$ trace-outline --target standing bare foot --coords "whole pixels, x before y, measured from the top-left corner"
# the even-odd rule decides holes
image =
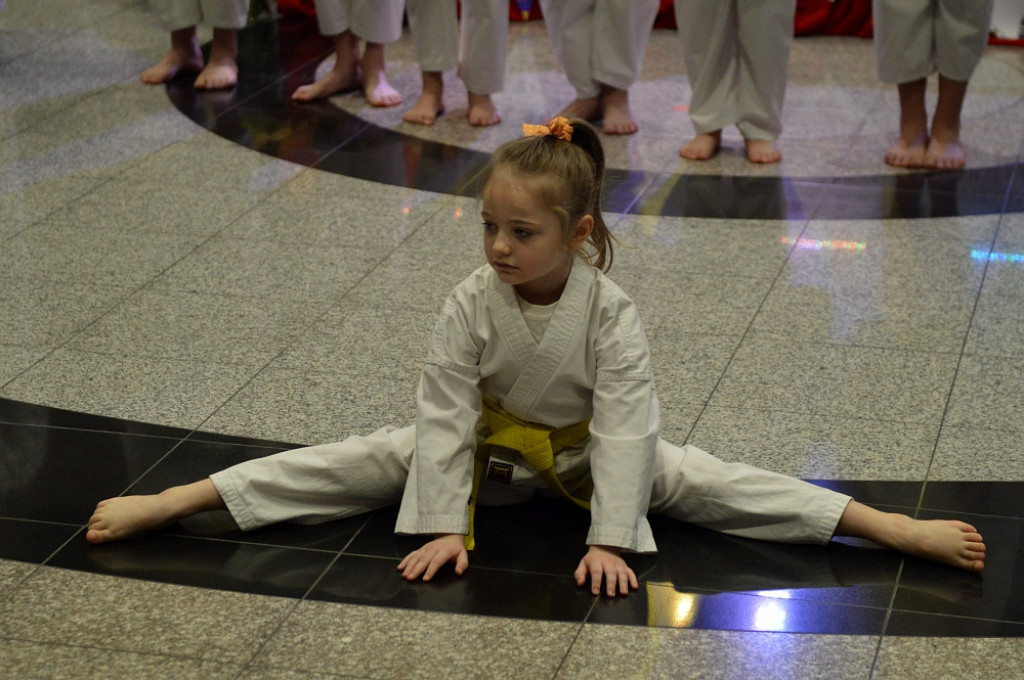
[[[476,126],[489,126],[498,124],[502,121],[502,117],[488,94],[475,94],[471,92],[468,95],[469,112],[468,110],[468,119],[470,124]]]
[[[434,124],[436,118],[444,112],[443,97],[443,72],[422,72],[422,86],[421,95],[413,106],[403,116],[403,120],[410,123],[429,126]]]
[[[307,102],[328,97],[341,92],[357,88],[360,83],[358,71],[358,42],[350,29],[334,37],[335,52],[334,57],[334,63],[329,72],[313,83],[297,88],[290,98],[294,101]]]
[[[603,115],[600,98],[595,96],[595,97],[583,99],[578,98],[566,106],[555,115],[571,119],[576,118],[591,122],[601,119]]]
[[[143,83],[152,84],[159,84],[168,82],[180,73],[198,73],[204,68],[204,61],[198,43],[194,27],[172,32],[171,37],[171,48],[161,61],[143,71],[140,75],[140,79]]]
[[[403,99],[401,94],[390,84],[386,76],[384,45],[377,43],[366,42],[360,65],[362,74],[364,94],[368,102],[374,107],[388,107],[395,106],[401,103]]]
[[[204,90],[213,90],[234,87],[237,83],[238,70],[237,61],[238,52],[237,43],[237,30],[214,28],[210,58],[206,66],[200,73],[195,82],[194,88]]]
[[[775,145],[773,140],[755,139],[745,139],[746,154],[749,161],[754,163],[767,164],[779,162],[782,157],[782,153]]]
[[[603,133],[613,135],[626,135],[636,133],[639,128],[632,116],[628,100],[628,91],[608,86],[604,86],[600,97],[603,116]]]
[[[885,162],[893,167],[914,168],[924,167],[926,149],[928,144],[928,137],[926,133],[921,133],[907,140],[902,136],[890,147],[885,156]]]
[[[680,156],[689,160],[697,160],[701,161],[709,159],[716,154],[720,146],[721,138],[721,130],[717,130],[710,133],[698,134],[679,150]]]
[[[922,165],[930,169],[949,170],[962,168],[965,164],[965,152],[962,144],[959,139],[958,135],[936,130],[933,125],[933,134],[924,153]]]

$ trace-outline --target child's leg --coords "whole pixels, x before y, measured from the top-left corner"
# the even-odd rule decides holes
[[[698,134],[679,149],[680,156],[689,160],[708,160],[717,153],[721,143],[721,130],[717,130],[707,133]]]
[[[359,86],[358,67],[358,40],[352,30],[346,30],[334,36],[335,56],[335,63],[332,69],[320,79],[309,85],[299,87],[292,95],[292,100],[306,102],[330,96],[343,91],[354,89]]]
[[[918,520],[902,514],[884,512],[851,500],[836,527],[835,535],[868,539],[885,547],[915,556],[942,562],[973,572],[980,572],[984,569],[985,547],[982,537],[973,526],[954,520]]]
[[[238,71],[237,60],[238,51],[237,38],[237,30],[228,28],[214,28],[210,58],[207,64],[197,77],[194,86],[198,89],[208,90],[223,89],[233,87],[237,84]]]
[[[402,95],[392,87],[386,77],[385,54],[385,48],[383,44],[366,41],[360,64],[365,95],[371,106],[384,107],[396,106],[402,102]]]
[[[215,473],[205,480],[180,487],[174,487],[156,495],[113,498],[99,503],[91,520],[87,540],[97,543],[118,540],[146,530],[158,528],[203,511],[225,508],[243,531],[280,522],[318,523],[355,515],[399,502],[407,478],[415,442],[414,427],[399,429],[384,428],[366,436],[354,436],[338,443],[296,449],[248,461]]]
[[[772,139],[756,139],[744,138],[746,153],[748,160],[754,163],[775,163],[780,161],[782,157],[782,153]]]
[[[197,39],[195,25],[187,28],[171,31],[171,48],[161,61],[143,71],[140,76],[141,81],[148,84],[159,84],[167,82],[174,78],[178,73],[197,73],[203,69],[204,63]]]
[[[421,75],[422,79],[422,85],[421,94],[412,108],[403,115],[403,121],[423,125],[433,125],[438,115],[444,113],[443,94],[443,71],[423,71]]]
[[[926,78],[898,84],[900,107],[900,136],[885,155],[885,162],[892,166],[914,168],[923,167],[928,138],[927,112],[925,107]]]
[[[500,123],[502,118],[490,95],[504,90],[506,63],[506,50],[509,28],[509,5],[507,0],[470,0],[461,4],[460,39],[461,53],[459,57],[458,75],[466,85],[468,96],[468,122],[475,126],[488,126]]]
[[[922,162],[925,167],[939,169],[955,169],[963,167],[965,163],[965,154],[960,138],[961,112],[968,85],[967,81],[955,81],[940,75],[938,100],[932,121],[930,139]]]
[[[603,131],[607,134],[632,134],[637,132],[638,128],[630,110],[627,89],[622,89],[603,84],[600,99],[600,107],[603,118]]]
[[[494,104],[489,94],[477,94],[472,92],[468,92],[468,120],[471,125],[478,126],[489,126],[499,124],[502,120],[501,115],[497,108]]]
[[[684,62],[691,88],[691,98],[689,104],[689,116],[697,135],[678,150],[681,156],[689,160],[707,161],[716,154],[720,146],[722,128],[737,121],[736,103],[737,75],[739,69],[737,36],[735,27],[738,23],[735,3],[716,0],[689,0],[675,3],[675,11],[683,52]]]
[[[226,508],[224,502],[211,480],[208,478],[188,485],[170,488],[156,495],[117,497],[99,502],[90,520],[86,538],[91,543],[100,543],[121,540],[142,532],[163,527],[200,512]]]

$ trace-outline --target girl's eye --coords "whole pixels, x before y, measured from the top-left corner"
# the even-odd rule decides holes
[[[520,238],[527,238],[533,235],[533,232],[523,229],[517,229],[515,232],[516,236]]]
[[[485,221],[481,223],[484,229],[484,230],[489,232],[493,231],[497,228],[496,227],[493,223]]]

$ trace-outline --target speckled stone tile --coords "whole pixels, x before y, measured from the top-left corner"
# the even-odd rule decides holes
[[[1024,213],[1018,212],[1016,213],[1005,213],[1002,217],[999,224],[999,228],[995,245],[995,251],[1024,253]]]
[[[193,659],[153,654],[140,654],[109,649],[96,649],[89,646],[71,646],[0,638],[0,678],[8,679],[45,677],[54,680],[98,680],[117,677],[150,680],[173,677],[183,680],[231,680],[240,670],[242,665],[224,663],[214,660]]]
[[[99,179],[77,178],[59,178],[46,181],[41,181],[21,189],[3,193],[0,197],[0,211],[5,217],[0,223],[0,241],[39,221],[65,204],[70,203],[81,197],[103,181]]]
[[[133,177],[143,182],[194,189],[201,178],[202,185],[209,190],[222,188],[263,192],[277,188],[304,170],[305,167],[242,148],[209,132],[182,142],[171,144],[147,156],[132,167]]]
[[[360,676],[348,675],[341,676],[331,673],[315,673],[307,671],[295,670],[285,668],[259,669],[247,668],[234,680],[328,680],[342,678],[346,680],[361,680]],[[366,680],[371,680],[372,676],[361,676]]]
[[[377,249],[384,252],[401,245],[404,240],[434,214],[452,207],[452,199],[444,195],[404,188],[384,186],[324,173],[307,172],[301,174],[235,221],[220,235],[224,238],[235,238],[306,243],[328,247],[349,246]]]
[[[835,220],[811,220],[803,237],[820,240],[838,240],[866,244],[865,251],[873,250],[870,246],[881,247],[888,258],[900,258],[899,263],[908,266],[913,262],[933,256],[952,258],[958,254],[967,262],[971,262],[971,243],[990,243],[999,223],[999,215],[966,215],[954,217],[940,217],[925,219]],[[944,245],[944,241],[953,241]]]
[[[591,625],[586,625],[557,675],[557,680],[592,678],[638,678],[664,680],[697,676],[711,680],[736,680],[753,677],[776,680],[816,678],[856,678],[869,676],[878,638],[870,636],[824,636],[714,631],[702,631]]]
[[[825,416],[854,417],[936,425],[941,417],[957,365],[957,356],[897,350],[839,346],[776,340],[762,336],[748,336],[740,347],[711,400],[713,406],[767,409]]]
[[[71,350],[124,357],[179,360],[189,362],[247,366],[254,370],[264,365],[278,354],[324,311],[323,303],[289,301],[277,304],[271,299],[254,299],[179,291],[145,289],[116,307],[81,333],[66,346]]]
[[[253,207],[259,198],[257,193],[228,189],[218,190],[215,201],[198,200],[195,188],[185,189],[135,181],[126,177],[112,180],[50,216],[48,223],[76,225],[88,224],[91,228],[115,230],[192,235],[198,238],[210,236],[238,219]]]
[[[154,287],[162,290],[193,291],[208,294],[326,304],[345,295],[351,288],[380,262],[383,255],[363,248],[340,246],[328,247],[298,242],[290,242],[213,238],[179,260],[154,282]]]
[[[689,439],[690,443],[726,460],[743,462],[804,479],[858,479],[921,480],[927,476],[938,427],[919,423],[812,415],[765,410],[711,407],[704,409]]]
[[[872,677],[881,680],[932,680],[938,678],[975,678],[989,680],[1015,680],[1019,678],[1024,657],[1024,646],[1020,639],[942,637],[938,638],[918,637],[885,637],[882,642]]]
[[[96,414],[188,428],[196,427],[244,384],[252,376],[252,370],[243,366],[107,355],[61,349],[54,352],[4,386],[0,393],[7,398]]]
[[[44,222],[25,230],[5,242],[0,252],[0,270],[7,276],[104,285],[137,286],[149,281],[196,247],[198,240],[188,235],[147,233],[132,231],[121,226],[106,228]]]
[[[784,240],[794,229],[798,235],[803,224],[783,221],[756,221],[644,216],[628,216],[617,224],[613,232],[618,241],[615,267],[612,271],[612,279],[619,281],[628,294],[631,290],[630,278],[643,275],[653,278],[668,276],[675,272],[686,272],[690,274],[731,275],[772,281],[779,273],[791,248]]]
[[[738,343],[738,337],[692,334],[666,324],[658,324],[649,339],[652,369],[660,400],[666,403],[685,403],[702,404],[708,400],[727,367]]]
[[[235,394],[202,425],[204,431],[296,443],[302,445],[338,441],[352,434],[367,434],[385,426],[405,426],[413,423],[415,416],[415,394],[419,375],[417,371],[368,366],[358,375],[312,371],[308,369],[286,369],[272,367],[262,372]]]
[[[929,470],[929,480],[965,481],[974,480],[1015,481],[1024,480],[1024,450],[1020,442],[1021,432],[1013,430],[984,429],[968,425],[956,426],[947,424],[943,428],[936,447],[934,459]]]
[[[1017,432],[1024,432],[1024,402],[1021,398],[1021,386],[1024,382],[1024,359],[1002,359],[990,357],[965,356],[961,362],[950,398],[945,424],[955,426],[972,426],[981,428]]]
[[[37,347],[27,347],[15,345],[0,344],[0,390],[8,382],[14,379],[44,357],[47,351]]]
[[[236,664],[245,663],[266,642],[295,605],[294,600],[138,581],[43,567],[9,598],[0,602],[0,637],[147,654],[158,654]]]
[[[1004,260],[996,250],[996,258],[988,262],[984,282],[973,319],[965,350],[969,354],[1023,358],[1024,354],[1024,287],[1024,253],[1017,259],[1008,255]]]
[[[340,605],[320,602],[303,602],[252,663],[255,669],[286,669],[377,677],[434,678],[440,667],[448,677],[491,679],[497,677],[529,680],[553,676],[579,629],[579,624],[484,617],[441,615],[434,613]]]
[[[2,559],[0,559],[0,600],[9,595],[33,572],[38,568],[38,565],[24,562]]]
[[[12,344],[49,350],[65,342],[129,294],[131,289],[116,285],[104,286],[87,283],[51,281],[37,275],[10,277],[0,275],[0,318],[4,319],[4,339]]]

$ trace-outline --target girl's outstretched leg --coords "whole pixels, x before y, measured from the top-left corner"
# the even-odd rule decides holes
[[[981,572],[984,568],[986,549],[982,537],[973,526],[957,520],[920,520],[898,513],[883,512],[855,501],[850,501],[840,519],[834,535],[868,539],[882,546],[914,556],[937,561],[973,572]]]
[[[203,511],[225,509],[224,501],[211,480],[208,478],[188,485],[170,488],[156,495],[127,496],[108,499],[99,503],[90,519],[86,539],[91,543],[102,543],[121,540],[145,531],[162,527]]]

